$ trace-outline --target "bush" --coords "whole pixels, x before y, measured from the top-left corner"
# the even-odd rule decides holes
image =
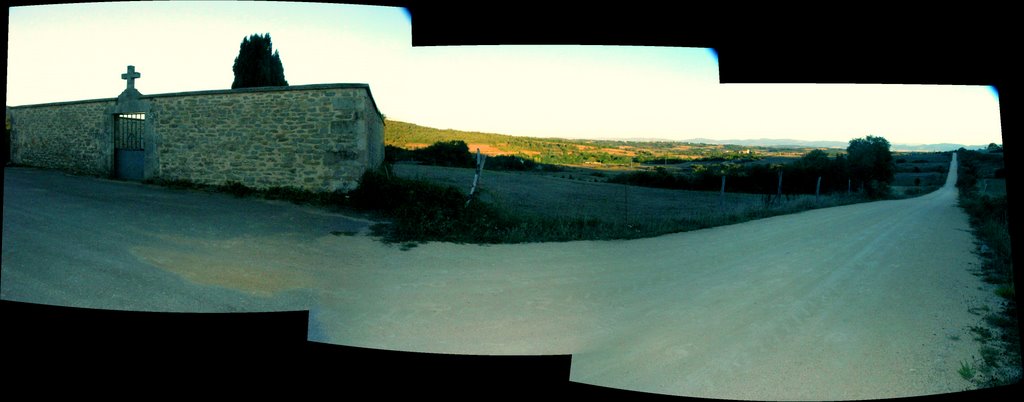
[[[358,188],[349,193],[351,205],[356,208],[379,212],[393,221],[389,226],[375,228],[388,242],[432,241],[496,243],[502,241],[502,231],[512,224],[510,220],[485,203],[475,200],[466,207],[466,195],[454,187],[438,185],[428,182],[389,177],[381,172],[373,171],[364,174]]]
[[[457,141],[437,142],[423,149],[414,151],[416,159],[428,164],[440,166],[457,167],[475,167],[475,158],[469,151],[468,146],[464,141],[456,140]]]
[[[537,165],[533,160],[521,158],[517,156],[503,155],[497,155],[499,156],[488,157],[485,163],[485,168],[489,170],[522,171],[528,171],[538,169]]]
[[[850,173],[853,180],[874,183],[867,186],[868,195],[874,198],[887,193],[887,187],[895,178],[895,169],[889,143],[885,138],[872,136],[851,140],[847,149],[847,159],[849,163]]]
[[[889,183],[883,181],[875,180],[871,180],[867,185],[865,189],[867,196],[872,199],[877,199],[886,198],[891,195],[891,188]]]
[[[565,171],[565,168],[560,165],[548,164],[540,164],[541,170],[545,172],[560,172]]]
[[[385,163],[392,164],[399,161],[414,160],[416,159],[415,152],[410,150],[390,145],[385,145],[384,159]]]

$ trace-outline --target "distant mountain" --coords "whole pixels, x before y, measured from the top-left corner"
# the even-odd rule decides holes
[[[673,143],[682,143],[716,145],[734,145],[751,147],[800,148],[832,148],[845,149],[849,143],[845,141],[814,141],[787,139],[718,140],[703,138],[696,138],[684,140],[675,140],[660,138],[608,138],[599,140],[591,139],[543,138],[513,136],[504,134],[475,132],[447,129],[437,129],[399,121],[388,120],[385,126],[385,144],[397,146],[424,146],[440,141],[462,140],[470,144],[481,145],[490,145],[493,154],[502,153],[514,154],[524,152],[528,154],[551,153],[555,147],[561,149],[568,145],[592,148],[605,148],[612,149],[637,143],[650,143],[651,149],[667,147],[671,148]],[[987,145],[968,145],[941,143],[939,144],[893,144],[892,150],[908,152],[938,152],[955,150],[960,148],[975,149],[985,149]]]
[[[685,142],[697,143],[729,145],[762,146],[783,147],[789,146],[792,147],[809,147],[832,148],[846,148],[849,142],[833,141],[815,141],[784,139],[768,139],[764,138],[760,139],[740,140],[718,140],[702,138],[683,140]]]
[[[928,152],[937,152],[954,151],[960,148],[963,148],[971,150],[980,149],[986,149],[988,145],[968,145],[944,143],[938,144],[911,145],[907,144],[892,144],[892,150],[897,151]]]
[[[724,144],[754,146],[779,147],[806,147],[829,148],[840,148],[845,149],[849,143],[840,141],[815,141],[784,139],[765,139],[739,140],[718,140],[702,138],[683,140],[684,142],[726,145]],[[929,152],[940,152],[956,150],[960,148],[971,149],[982,149],[987,148],[987,145],[969,145],[945,143],[937,144],[892,144],[892,151]]]

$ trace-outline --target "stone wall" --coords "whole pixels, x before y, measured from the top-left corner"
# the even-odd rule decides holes
[[[104,145],[111,137],[107,133],[110,129],[105,111],[115,103],[113,99],[49,104],[30,107],[15,107],[6,109],[12,125],[11,140],[11,161],[19,164],[59,169],[80,174],[103,175],[109,174],[109,159]]]
[[[114,111],[145,108],[146,124],[147,178],[220,185],[235,182],[254,188],[293,187],[311,191],[349,190],[355,188],[363,172],[378,167],[383,160],[383,120],[366,84],[320,84],[300,86],[209,91],[141,96],[128,108],[114,100],[107,100],[15,107],[10,109],[16,150],[12,154],[14,163],[103,175],[112,175],[110,138]]]

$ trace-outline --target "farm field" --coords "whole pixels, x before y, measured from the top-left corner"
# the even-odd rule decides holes
[[[588,171],[582,169],[557,173],[483,171],[478,189],[481,199],[521,214],[548,217],[589,217],[617,223],[652,223],[675,220],[703,220],[722,215],[739,214],[764,208],[763,195],[727,192],[721,206],[719,192],[674,190],[605,183],[602,177],[592,175],[599,170]],[[474,176],[474,169],[405,164],[395,164],[394,171],[398,177],[423,180],[454,186],[468,192]],[[814,196],[796,196],[788,198],[790,203],[813,202]],[[822,196],[822,202],[835,202],[841,196],[831,197]]]
[[[892,156],[896,164],[896,173],[894,181],[891,185],[893,196],[900,197],[910,197],[931,192],[942,186],[946,179],[951,156],[946,153],[896,153]],[[919,184],[915,181],[919,179]]]

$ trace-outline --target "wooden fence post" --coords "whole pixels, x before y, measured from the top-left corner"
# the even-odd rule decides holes
[[[816,191],[816,204],[819,202],[820,188],[821,181],[822,177],[820,175],[817,180]]]
[[[624,184],[624,223],[628,228],[628,189],[629,185],[625,183]]]
[[[724,208],[724,196],[726,181],[726,175],[723,174],[722,177],[720,195],[720,199],[719,206],[720,210]]]
[[[783,177],[783,170],[780,168],[778,172],[778,178],[777,195],[776,199],[780,204],[781,202],[781,189]]]
[[[467,200],[464,207],[468,207],[468,206],[472,200],[478,185],[479,179],[485,162],[486,156],[480,154],[480,151],[478,147],[476,159],[477,163],[476,170],[472,186],[467,198]]]

